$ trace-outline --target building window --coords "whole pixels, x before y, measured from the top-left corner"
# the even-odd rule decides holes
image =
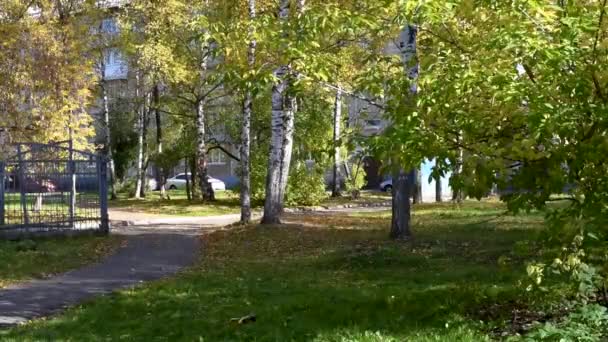
[[[112,34],[116,34],[119,32],[117,24],[115,19],[113,18],[106,18],[108,19],[103,19],[101,27],[103,33]]]
[[[210,152],[208,156],[208,160],[210,164],[226,164],[227,161],[226,156],[224,152],[218,149],[215,149]]]
[[[119,49],[115,48],[111,48],[106,50],[104,54],[105,72],[105,79],[108,80],[122,79],[126,79],[128,74],[128,65],[125,58]]]

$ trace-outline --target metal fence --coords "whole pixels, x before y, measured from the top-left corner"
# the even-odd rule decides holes
[[[0,231],[0,235],[7,236],[27,234],[69,233],[87,231],[98,231],[106,234],[109,229],[107,202],[108,189],[107,180],[107,164],[102,156],[73,149],[71,143],[56,144],[17,143],[10,146],[8,156],[0,160]]]

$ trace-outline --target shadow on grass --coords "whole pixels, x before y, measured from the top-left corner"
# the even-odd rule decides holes
[[[387,219],[379,217],[347,217],[311,215],[289,217],[292,224],[270,227],[249,227],[215,233],[207,237],[205,254],[200,265],[179,277],[98,300],[53,319],[8,331],[3,337],[21,340],[119,340],[290,341],[352,341],[457,340],[479,341],[486,338],[484,329],[470,313],[487,302],[509,300],[522,295],[513,285],[521,275],[520,271],[501,270],[496,259],[509,254],[515,242],[527,238],[536,228],[536,221],[515,223],[509,218],[481,225],[472,225],[455,218],[414,221],[415,241],[406,244],[387,241]],[[254,313],[257,319],[253,323],[241,325],[230,320]]]

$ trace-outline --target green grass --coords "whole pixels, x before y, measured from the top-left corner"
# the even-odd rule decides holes
[[[239,195],[232,191],[222,191],[216,192],[216,202],[204,202],[197,200],[187,201],[185,190],[170,190],[166,192],[169,194],[170,199],[160,199],[159,192],[149,192],[145,198],[141,199],[134,199],[130,198],[125,194],[120,194],[117,200],[109,201],[110,209],[133,212],[157,215],[178,216],[210,216],[240,213],[240,206]],[[360,198],[356,199],[352,199],[348,196],[344,196],[336,198],[329,197],[320,204],[322,206],[336,206],[348,204],[359,204],[382,203],[390,201],[390,195],[382,192],[367,191],[363,191]],[[264,203],[254,203],[254,209],[261,209]]]
[[[286,225],[271,227],[248,226],[213,233],[205,237],[205,249],[200,264],[174,279],[165,280],[96,300],[51,319],[37,322],[2,333],[1,339],[24,341],[39,340],[222,341],[480,341],[492,338],[491,329],[511,320],[510,307],[524,305],[531,299],[515,284],[524,277],[522,261],[512,251],[516,242],[533,238],[542,227],[542,216],[536,213],[525,216],[503,216],[504,208],[495,203],[467,204],[460,207],[449,205],[422,205],[417,207],[413,220],[415,239],[408,243],[388,241],[388,213],[369,213],[354,215],[290,215]],[[256,314],[256,322],[240,325],[230,319]],[[506,265],[498,265],[501,258],[512,260]]]
[[[114,237],[80,236],[82,237],[56,238],[51,238],[35,240],[9,241],[0,241],[0,287],[30,279],[43,278],[85,265],[95,261],[114,250],[119,245],[121,238]]]
[[[235,214],[240,212],[240,207],[238,195],[230,191],[222,191],[216,192],[217,201],[208,203],[195,200],[189,201],[184,190],[168,190],[169,199],[160,199],[160,192],[149,192],[145,198],[141,199],[131,199],[125,194],[119,194],[119,198],[116,200],[109,201],[109,208],[125,211],[151,214],[173,216],[209,216],[231,214]]]

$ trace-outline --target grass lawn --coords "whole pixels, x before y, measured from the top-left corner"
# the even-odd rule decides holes
[[[352,215],[289,215],[287,224],[273,227],[248,226],[213,233],[205,237],[205,249],[200,264],[178,277],[99,299],[54,318],[0,333],[2,339],[23,341],[36,340],[243,341],[478,341],[492,338],[491,330],[505,322],[511,322],[511,307],[525,307],[531,299],[523,289],[514,286],[524,275],[521,257],[513,253],[513,247],[519,241],[533,238],[542,227],[542,215],[511,216],[503,215],[504,208],[498,203],[466,204],[459,208],[447,204],[417,206],[413,220],[415,240],[409,244],[387,240],[389,213],[363,213]],[[256,316],[256,322],[241,324],[232,320],[252,314]],[[498,262],[507,258],[512,261],[507,266]]]
[[[355,199],[351,198],[347,192],[342,193],[343,196],[335,198],[329,197],[320,204],[323,206],[328,206],[328,207],[344,205],[348,204],[352,205],[356,205],[373,204],[391,202],[391,194],[389,193],[379,191],[363,190],[360,197]]]
[[[158,192],[148,192],[146,198],[142,199],[129,199],[126,194],[119,194],[118,200],[109,201],[109,208],[124,211],[173,216],[209,216],[229,214],[235,214],[240,212],[239,196],[231,191],[222,191],[216,192],[217,202],[205,203],[201,201],[188,201],[184,190],[168,190],[169,200],[161,200]]]
[[[82,236],[80,237],[58,238],[49,238],[37,240],[7,241],[0,241],[0,288],[10,284],[29,279],[43,278],[85,265],[95,261],[114,250],[122,240],[118,237],[106,237]]]
[[[210,216],[240,213],[240,206],[239,195],[232,191],[224,191],[216,192],[217,202],[205,203],[201,201],[187,201],[185,190],[168,190],[170,200],[160,200],[158,192],[149,192],[146,198],[142,199],[129,199],[126,194],[119,194],[119,198],[113,201],[109,201],[110,209],[133,212],[173,216]],[[347,195],[337,198],[333,198],[329,197],[319,205],[323,206],[336,206],[348,204],[359,204],[384,203],[391,200],[390,194],[376,191],[362,191],[360,199],[352,199]],[[254,203],[254,208],[262,209],[263,203]]]

